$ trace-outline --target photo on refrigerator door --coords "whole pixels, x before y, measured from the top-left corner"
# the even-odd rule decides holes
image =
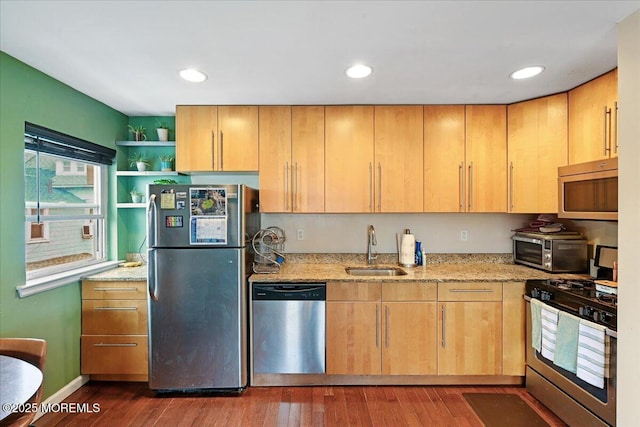
[[[222,188],[190,188],[191,217],[190,222],[190,244],[194,245],[203,244],[218,244],[223,245],[227,243],[227,198],[226,189]]]

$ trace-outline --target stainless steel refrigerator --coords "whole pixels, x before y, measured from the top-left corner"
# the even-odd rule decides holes
[[[243,185],[195,185],[150,185],[147,217],[148,243],[149,388],[157,392],[218,390],[225,391],[242,390],[247,384],[247,342],[248,278],[253,260],[250,239],[260,228],[257,191]]]

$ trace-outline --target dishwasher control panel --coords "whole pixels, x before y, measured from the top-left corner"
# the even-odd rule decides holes
[[[252,298],[254,301],[265,300],[301,300],[324,301],[326,298],[326,284],[320,283],[271,284],[265,284],[253,283]]]

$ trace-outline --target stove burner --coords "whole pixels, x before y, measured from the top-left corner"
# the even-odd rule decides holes
[[[617,305],[617,295],[611,294],[602,293],[596,292],[596,296],[601,302],[614,305]]]
[[[570,279],[548,279],[546,283],[550,286],[556,287],[560,289],[591,289],[595,287],[594,282],[590,280]]]

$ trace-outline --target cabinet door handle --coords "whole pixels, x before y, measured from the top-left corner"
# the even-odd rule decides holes
[[[510,164],[510,173],[509,182],[510,180],[509,186],[510,190],[509,194],[510,204],[510,211],[513,211],[514,207],[514,166],[512,161]]]
[[[385,348],[389,348],[390,343],[389,328],[389,309],[388,305],[385,305]]]
[[[378,166],[378,190],[377,211],[381,213],[381,203],[382,185],[382,181],[381,164],[379,161]]]
[[[298,163],[296,162],[295,161],[293,170],[292,189],[292,211],[296,212],[298,209],[297,203],[298,193]]]
[[[611,115],[611,109],[607,108],[607,106],[604,106],[603,117],[603,155],[607,156],[607,151],[611,151],[610,142],[608,136],[608,131],[610,131]]]
[[[379,342],[380,330],[380,320],[379,305],[376,305],[376,348],[379,348],[380,344]]]
[[[136,347],[138,343],[96,343],[92,345],[95,347]]]
[[[471,162],[469,166],[469,190],[468,194],[469,202],[468,209],[470,213],[473,209],[473,162]]]
[[[136,307],[94,307],[94,311],[136,311],[139,309]]]
[[[442,334],[442,338],[441,342],[442,348],[446,348],[446,306],[443,305],[441,309],[442,323],[442,328],[441,332]]]
[[[212,158],[212,168],[215,172],[216,168],[216,156],[215,137],[215,131],[213,130],[211,130],[211,138]]]
[[[614,152],[617,153],[619,148],[618,143],[618,104],[617,100],[614,104],[614,110],[613,131],[614,137],[613,141],[614,147]]]
[[[459,166],[459,210],[460,212],[464,211],[465,200],[464,199],[464,162],[461,162]]]
[[[219,156],[219,166],[220,166],[219,170],[222,171],[224,170],[223,163],[223,145],[224,141],[223,137],[223,133],[224,132],[220,131],[220,138],[219,151],[220,149]]]
[[[371,213],[373,210],[373,195],[374,191],[373,186],[373,169],[372,162],[369,162],[369,178],[370,184],[369,188],[370,192],[369,209]]]
[[[289,211],[289,163],[285,161],[284,172],[284,209],[285,211]]]
[[[118,292],[122,291],[127,292],[135,291],[138,289],[134,287],[122,287],[116,288],[118,287],[97,287],[92,289],[95,291],[114,291]]]
[[[481,289],[466,289],[452,288],[454,289],[449,289],[449,292],[456,293],[490,293],[494,292],[494,290],[485,288]]]

